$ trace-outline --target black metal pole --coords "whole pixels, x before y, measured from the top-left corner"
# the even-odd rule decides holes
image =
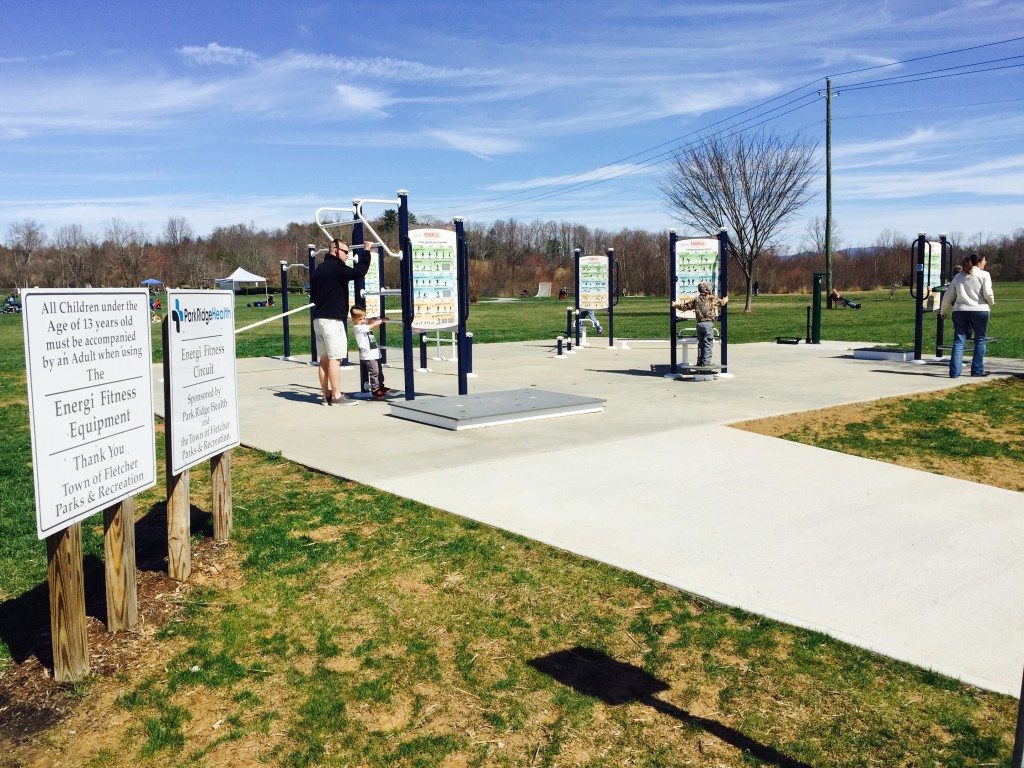
[[[405,399],[409,401],[415,399],[414,359],[412,322],[414,317],[414,306],[412,268],[412,248],[409,236],[409,221],[408,192],[399,189],[399,233],[401,257],[400,271],[401,277],[401,295],[403,330],[403,362],[405,369]]]
[[[385,286],[384,272],[384,260],[385,256],[383,246],[377,245],[377,255],[378,285],[381,290]],[[381,365],[387,365],[387,324],[386,322],[379,325],[380,338]],[[382,293],[379,297],[380,317],[386,316],[386,298]]]
[[[315,244],[308,244],[307,249],[308,267],[309,301],[312,301],[311,297],[313,278],[316,266],[316,249]],[[313,311],[309,310],[309,320],[311,351],[311,364],[314,365],[318,364],[318,357],[317,352]]]
[[[606,252],[608,260],[608,311],[609,315],[608,322],[608,335],[609,347],[614,347],[614,296],[616,292],[614,286],[616,281],[615,266],[615,248],[608,248]]]
[[[669,233],[669,284],[670,302],[674,302],[678,299],[677,292],[677,265],[676,252],[677,232],[673,228]],[[674,374],[678,373],[677,366],[677,317],[675,309],[670,308],[669,313],[670,366],[670,372]]]
[[[574,304],[575,308],[574,319],[574,334],[575,342],[579,347],[581,332],[581,324],[579,316],[580,282],[579,268],[580,268],[581,249],[575,247],[574,252]]]
[[[918,236],[916,243],[915,282],[916,292],[915,303],[914,360],[919,362],[922,358],[923,334],[924,277],[924,264],[925,248],[927,247],[926,234],[922,232]]]
[[[282,320],[284,341],[284,359],[290,359],[291,355],[290,346],[290,330],[288,310],[288,262],[283,260],[279,262],[282,292],[282,310],[283,316]]]
[[[458,287],[458,320],[457,347],[458,361],[457,366],[459,395],[466,395],[468,391],[467,347],[466,338],[469,309],[468,272],[468,244],[465,237],[463,217],[455,217],[454,221],[456,236],[456,276]]]
[[[719,254],[719,296],[725,296],[728,291],[728,262],[729,240],[726,228],[721,227],[718,236],[720,253]],[[728,373],[728,304],[721,307],[721,369],[723,373]]]
[[[811,343],[819,345],[821,340],[822,292],[823,278],[827,277],[827,273],[820,272],[816,272],[813,279],[812,314]]]

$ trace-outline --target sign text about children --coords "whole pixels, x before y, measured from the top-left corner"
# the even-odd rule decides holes
[[[168,292],[167,368],[169,375],[169,401],[167,411],[167,424],[171,432],[171,450],[168,459],[173,474],[178,474],[204,460],[238,445],[240,441],[236,381],[234,325],[234,294],[229,291],[205,291],[173,290]]]
[[[102,509],[156,484],[150,315],[147,291],[143,289],[30,289],[23,292],[23,316],[37,517],[37,535],[43,539]]]

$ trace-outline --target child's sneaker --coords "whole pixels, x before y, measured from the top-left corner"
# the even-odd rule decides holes
[[[384,390],[380,389],[372,391],[371,396],[373,400],[378,401],[384,400],[386,396]]]

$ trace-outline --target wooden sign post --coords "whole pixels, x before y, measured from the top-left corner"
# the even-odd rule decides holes
[[[134,514],[134,500],[130,498],[104,509],[104,553],[107,617],[107,629],[111,632],[134,628],[138,619],[138,611]]]
[[[212,508],[214,537],[215,541],[227,541],[230,537],[233,525],[232,518],[231,473],[230,451],[226,451],[215,456],[210,459],[212,495]]]
[[[80,523],[76,523],[46,538],[51,634],[55,680],[59,682],[73,682],[81,679],[89,673],[88,644],[87,640]]]

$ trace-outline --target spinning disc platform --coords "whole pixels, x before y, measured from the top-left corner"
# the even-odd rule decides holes
[[[651,372],[662,377],[680,380],[705,381],[712,381],[720,377],[731,377],[731,374],[721,374],[721,366],[717,365],[702,366],[677,364],[675,374],[671,373],[671,366],[667,364],[651,364]]]
[[[430,397],[390,402],[390,416],[457,431],[509,423],[599,412],[603,411],[605,399],[566,394],[530,388],[495,392],[442,397]]]

